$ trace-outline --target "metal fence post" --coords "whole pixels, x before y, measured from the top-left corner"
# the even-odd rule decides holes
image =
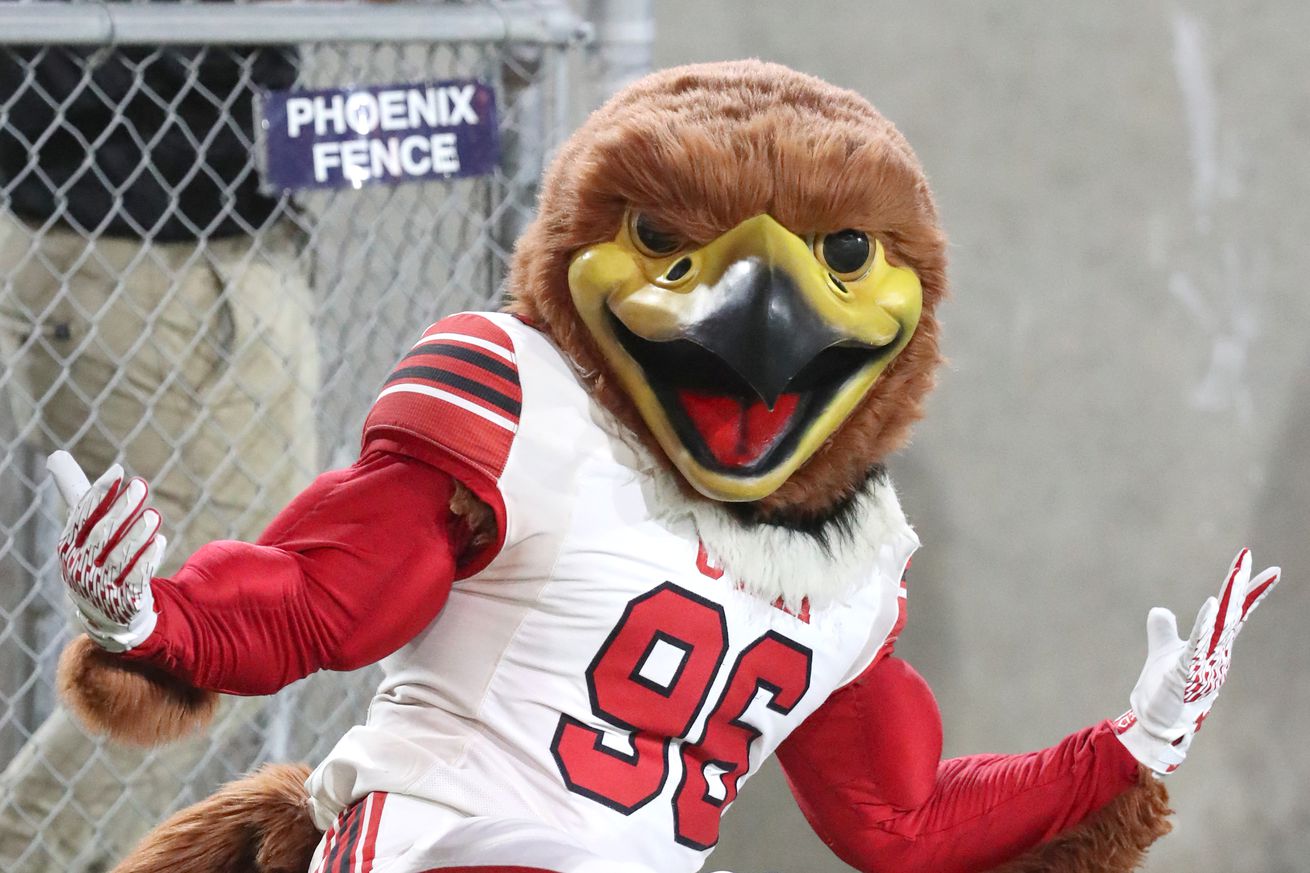
[[[587,0],[586,14],[594,29],[594,38],[587,52],[588,77],[591,87],[588,103],[589,107],[598,106],[619,89],[651,71],[653,63],[652,53],[655,34],[654,0]]]

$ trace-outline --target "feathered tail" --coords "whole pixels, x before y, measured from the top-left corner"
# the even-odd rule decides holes
[[[320,835],[312,820],[304,783],[310,769],[303,765],[269,765],[246,777],[227,784],[208,798],[177,813],[151,831],[134,850],[113,869],[112,873],[170,873],[177,870],[192,873],[306,873]]]

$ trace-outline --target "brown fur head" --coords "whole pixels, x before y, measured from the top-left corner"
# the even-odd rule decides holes
[[[857,409],[808,463],[754,509],[766,516],[821,514],[850,494],[882,459],[905,442],[940,361],[934,310],[945,292],[945,241],[926,178],[912,150],[898,131],[859,95],[776,64],[740,61],[672,68],[641,79],[605,104],[567,141],[544,179],[537,218],[518,242],[510,275],[511,309],[539,323],[584,373],[596,397],[660,457],[661,452],[575,312],[567,282],[569,259],[582,248],[614,238],[628,206],[638,209],[697,244],[707,243],[751,216],[766,213],[800,235],[852,227],[870,230],[884,243],[890,262],[916,271],[924,289],[923,312],[916,333]]]

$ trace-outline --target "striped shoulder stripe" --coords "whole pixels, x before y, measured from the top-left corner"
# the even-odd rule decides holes
[[[518,420],[502,416],[456,394],[433,387],[415,384],[403,384],[389,387],[383,390],[379,396],[378,401],[396,394],[417,394],[433,398],[464,410],[512,433],[517,432]]]
[[[442,341],[460,343],[478,347],[512,362],[514,358],[512,350],[504,347],[495,342],[473,334],[447,332],[436,330],[442,323],[432,326],[419,341],[414,344],[414,348],[429,343]]]
[[[418,344],[402,359],[402,363],[429,355],[475,364],[492,374],[508,380],[517,381],[517,373],[511,356],[509,364],[486,353],[463,344],[464,339],[458,335],[438,335],[429,341]]]
[[[365,425],[365,442],[373,434],[399,430],[451,453],[497,481],[503,470],[522,415],[523,395],[515,349],[509,334],[487,315],[464,313],[445,318],[428,328],[397,364],[386,380]]]
[[[521,412],[522,392],[512,343],[499,327],[481,316],[456,315],[434,324],[402,359],[387,379],[380,397],[406,392],[420,394],[448,403],[512,431],[516,430]]]

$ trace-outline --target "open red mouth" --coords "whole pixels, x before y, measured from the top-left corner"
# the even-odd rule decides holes
[[[715,394],[700,390],[682,388],[676,390],[676,396],[689,422],[716,462],[724,468],[747,468],[762,459],[784,434],[797,408],[800,394],[782,394],[771,409],[759,398]]]
[[[694,458],[706,468],[737,476],[752,476],[764,473],[792,453],[810,425],[845,383],[886,354],[887,350],[833,345],[798,365],[796,373],[772,403],[715,353],[689,340],[651,341],[636,335],[611,314],[611,324],[618,340],[639,366],[681,443]]]

